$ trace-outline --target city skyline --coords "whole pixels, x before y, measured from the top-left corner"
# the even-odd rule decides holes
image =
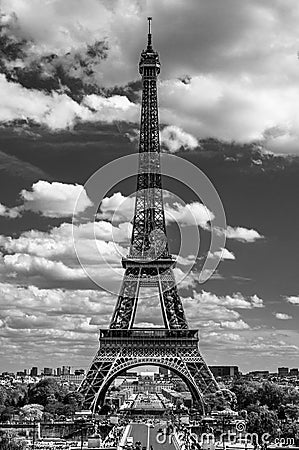
[[[98,328],[108,327],[117,296],[100,290],[87,276],[77,260],[71,237],[71,222],[78,193],[95,170],[120,157],[136,152],[140,107],[140,82],[137,65],[140,52],[145,46],[146,16],[153,16],[154,44],[162,60],[159,93],[162,149],[166,153],[173,153],[193,163],[210,178],[218,192],[225,210],[228,227],[226,249],[219,248],[222,260],[215,274],[203,285],[197,281],[206,249],[208,217],[190,192],[178,189],[180,203],[166,192],[166,212],[182,229],[194,226],[188,215],[189,210],[196,219],[203,247],[200,256],[194,259],[191,246],[178,262],[177,276],[193,258],[194,264],[180,291],[190,328],[200,329],[200,349],[209,365],[238,365],[243,372],[264,367],[271,371],[279,365],[297,368],[299,346],[298,323],[299,300],[297,227],[299,220],[297,203],[299,162],[297,145],[299,132],[295,119],[299,91],[297,50],[299,46],[295,19],[299,17],[299,7],[294,0],[285,5],[278,0],[269,5],[257,0],[240,5],[234,0],[227,2],[225,7],[218,1],[189,2],[187,9],[180,1],[173,5],[151,1],[145,8],[138,2],[127,2],[125,18],[122,13],[123,4],[116,2],[112,5],[90,0],[86,10],[77,2],[70,13],[61,2],[36,7],[35,13],[24,1],[3,2],[1,21],[6,51],[1,61],[0,91],[4,100],[0,117],[1,167],[2,181],[0,215],[1,236],[0,371],[19,366],[36,366],[38,361],[52,361],[55,367],[69,359],[71,365],[87,367],[98,346]],[[91,233],[87,226],[81,236],[86,249],[85,264],[106,279],[121,271],[120,255],[127,248],[133,202],[128,197],[136,180],[110,191],[101,206],[97,226],[97,243],[113,269],[110,273],[101,261],[92,261],[88,249]],[[137,315],[139,325],[159,325],[156,302],[145,300]],[[172,254],[177,252],[177,228],[168,218],[168,231]],[[81,214],[95,202],[85,191]],[[115,211],[121,213],[116,227],[111,221]],[[114,289],[120,288],[115,280]]]

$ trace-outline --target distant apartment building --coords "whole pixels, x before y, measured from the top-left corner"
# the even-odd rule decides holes
[[[289,368],[287,367],[279,367],[278,370],[278,376],[281,377],[287,377],[289,374]]]
[[[43,372],[44,376],[52,376],[53,374],[53,369],[48,367],[44,367]]]
[[[71,373],[71,367],[69,366],[62,366],[62,371],[61,375],[70,375]]]
[[[67,382],[75,385],[78,386],[80,385],[84,377],[84,375],[82,374],[78,375],[72,374],[65,374],[67,375],[62,375],[60,376],[60,380],[63,382]]]
[[[191,408],[192,406],[192,397],[190,392],[189,391],[183,392],[178,392],[170,389],[164,388],[162,388],[161,392],[164,397],[168,400],[175,406],[177,406],[180,402],[180,404],[184,404],[187,408]]]
[[[238,376],[239,374],[239,370],[238,366],[209,366],[210,369],[213,374],[216,378],[219,377],[228,377],[233,378]]]
[[[30,376],[33,377],[37,377],[38,375],[38,367],[35,366],[31,368],[30,372]]]
[[[289,374],[290,376],[297,377],[299,376],[299,369],[297,368],[292,368],[291,370],[290,368]]]
[[[254,377],[263,378],[268,378],[270,374],[271,373],[267,370],[255,370],[257,371],[252,371],[247,374]]]
[[[25,372],[23,371],[17,371],[16,374],[17,377],[25,377]]]

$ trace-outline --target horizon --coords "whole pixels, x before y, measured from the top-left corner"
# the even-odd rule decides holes
[[[70,0],[31,5],[24,0],[2,1],[0,23],[4,50],[0,58],[0,91],[2,95],[0,110],[0,228],[0,370],[39,365],[46,367],[50,359],[57,368],[67,358],[71,366],[87,368],[98,348],[98,329],[108,327],[122,279],[121,256],[128,250],[136,176],[114,186],[106,193],[96,218],[96,243],[101,259],[95,259],[90,249],[94,234],[89,222],[81,222],[96,203],[96,196],[85,185],[96,169],[106,170],[109,163],[138,152],[141,85],[137,61],[147,41],[147,17],[152,16],[153,46],[162,60],[158,86],[161,148],[164,155],[175,155],[190,163],[210,179],[218,194],[225,211],[227,226],[227,244],[209,255],[210,226],[216,211],[206,209],[190,188],[166,179],[163,186],[170,251],[177,256],[176,276],[182,278],[179,289],[190,328],[199,330],[199,346],[207,365],[238,365],[243,373],[264,366],[272,373],[278,366],[297,367],[299,351],[298,211],[299,130],[296,118],[299,94],[298,30],[299,4],[293,0],[284,5],[276,0],[269,5],[265,1],[253,0],[241,5],[237,0],[211,2],[207,0],[170,3],[150,0],[146,6],[136,1],[123,4],[117,1],[108,6],[105,1],[89,0],[87,8]],[[138,305],[136,320],[138,326],[153,327],[161,325],[161,313],[157,298],[144,295]],[[208,257],[222,260],[213,275],[202,285],[199,280],[203,262]],[[83,266],[78,260],[72,237],[74,228],[80,237]],[[198,234],[200,252],[194,254],[194,232]],[[179,247],[184,237],[186,245],[182,254]],[[102,285],[109,282],[109,293],[102,289]],[[91,273],[99,282],[92,281],[85,271]],[[82,201],[78,208],[77,199],[80,192]]]

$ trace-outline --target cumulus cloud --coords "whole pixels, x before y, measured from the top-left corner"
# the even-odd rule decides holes
[[[214,217],[213,213],[208,210],[206,206],[198,202],[194,202],[185,205],[175,202],[170,205],[167,201],[164,206],[165,210],[165,218],[168,223],[175,222],[185,226],[192,225],[197,225],[207,229],[209,223]],[[112,220],[116,222],[121,221],[126,221],[131,220],[134,214],[135,201],[135,197],[125,197],[119,191],[110,197],[105,197],[102,201],[100,207],[100,212],[97,217],[101,219]],[[164,199],[168,198],[167,193]]]
[[[165,124],[184,129],[184,135],[170,140],[170,150],[178,148],[180,138],[185,146],[196,143],[187,136],[191,134],[196,139],[214,137],[222,140],[248,142],[260,140],[266,148],[279,153],[286,152],[298,154],[299,129],[296,120],[298,91],[297,74],[297,26],[299,18],[298,0],[291,0],[284,4],[279,0],[266,4],[256,0],[240,5],[239,0],[230,0],[224,5],[202,2],[199,9],[197,0],[191,0],[188,5],[182,0],[170,5],[169,0],[158,1],[152,0],[147,4],[128,0],[118,0],[109,5],[95,0],[87,0],[85,7],[71,1],[42,3],[38,1],[28,2],[24,0],[2,1],[4,33],[19,42],[26,41],[21,53],[16,51],[11,65],[27,66],[45,56],[53,55],[58,56],[60,65],[76,78],[84,81],[87,91],[94,82],[98,86],[122,86],[137,78],[136,57],[145,43],[146,27],[145,18],[149,13],[154,16],[154,39],[163,60],[160,91],[161,118]],[[13,88],[5,85],[15,104],[10,106],[6,97],[5,118],[26,117],[48,124],[54,129],[70,126],[74,123],[74,117],[80,120],[99,120],[97,114],[92,111],[92,105],[101,108],[103,121],[107,109],[107,117],[128,120],[136,119],[132,104],[125,111],[121,108],[128,100],[122,99],[122,105],[111,105],[109,99],[90,97],[79,105],[66,95],[40,97],[20,90],[15,82]],[[82,54],[82,49],[104,40],[106,44],[105,58],[95,58],[95,64],[90,67],[90,59],[70,58],[69,53]],[[51,66],[57,63],[57,57],[46,64],[47,72],[51,72]],[[273,128],[281,130],[280,134],[272,133]],[[16,109],[17,97],[21,107]],[[263,46],[257,46],[255,42],[263,42]],[[33,106],[34,100],[37,106],[35,112]]]
[[[287,297],[286,298],[287,302],[292,304],[295,305],[299,305],[299,296],[289,296]]]
[[[192,302],[192,300],[196,303],[213,306],[219,305],[220,306],[224,306],[228,308],[245,309],[261,308],[264,307],[263,300],[256,295],[256,294],[246,298],[240,293],[236,293],[232,295],[221,296],[205,291],[199,293],[195,292],[193,294],[193,299],[190,299],[187,301]]]
[[[1,296],[0,301],[0,318],[2,325],[0,329],[0,343],[5,339],[7,352],[14,346],[14,356],[10,355],[12,362],[17,354],[17,365],[24,359],[27,365],[39,361],[46,360],[51,354],[51,360],[60,365],[59,358],[70,361],[74,357],[74,362],[78,365],[78,357],[84,356],[90,346],[90,351],[94,352],[97,345],[98,326],[107,327],[110,321],[116,298],[104,292],[93,290],[40,289],[34,286],[18,286],[10,284],[0,283]],[[72,356],[69,355],[69,348],[72,348]]]
[[[226,233],[226,237],[229,239],[234,239],[242,242],[251,243],[263,238],[263,236],[257,231],[253,229],[249,229],[242,227],[235,227],[227,226]]]
[[[128,100],[127,97],[118,95],[106,98],[93,94],[85,96],[80,104],[64,93],[53,92],[47,93],[33,89],[28,89],[16,83],[7,81],[6,77],[0,73],[0,93],[2,100],[2,104],[0,112],[0,122],[10,122],[16,120],[30,120],[48,127],[52,130],[59,130],[67,128],[72,128],[77,122],[84,121],[91,121],[89,122],[101,121],[110,123],[116,120],[133,121],[138,121],[138,115],[139,107]]]
[[[292,316],[285,313],[275,313],[275,317],[280,320],[287,320],[292,319]]]
[[[166,192],[164,195],[165,202],[164,206],[165,212],[165,218],[167,223],[176,223],[183,226],[199,226],[206,230],[210,230],[212,222],[215,216],[205,205],[199,202],[192,202],[188,204],[183,204],[176,201],[168,202],[168,198],[172,200],[172,195]],[[100,211],[97,216],[99,219],[112,220],[112,218],[114,222],[131,221],[134,214],[135,200],[134,196],[129,197],[123,196],[119,191],[110,197],[105,197],[100,206]],[[243,227],[237,227],[227,226],[226,233],[227,238],[236,240],[247,243],[252,243],[264,237],[256,230]],[[214,257],[219,257],[222,253],[222,259],[231,260],[235,259],[234,254],[225,248],[214,253]],[[218,234],[223,233],[223,230],[214,229]]]
[[[214,219],[214,214],[204,205],[198,202],[193,202],[189,204],[183,205],[177,202],[176,202],[171,205],[167,203],[165,205],[165,216],[167,222],[175,222],[185,226],[193,225],[197,225],[203,228],[207,229],[210,222]]]
[[[278,87],[260,85],[260,78],[252,79],[247,76],[239,79],[230,80],[212,75],[193,77],[191,84],[186,85],[176,80],[165,81],[162,85],[161,92],[161,120],[183,127],[186,131],[202,138],[212,137],[228,141],[250,142],[259,141],[264,142],[269,150],[276,151],[289,143],[291,148],[298,137],[299,129],[295,121],[296,113],[295,99],[299,94],[298,86],[287,86],[282,93]],[[268,130],[280,127],[280,136],[269,134]],[[278,103],[281,107],[277,108]]]
[[[216,257],[221,259],[222,260],[234,260],[236,259],[234,254],[226,248],[222,248],[221,250],[217,251],[212,254],[209,255],[212,257]]]
[[[18,207],[9,208],[4,205],[0,203],[0,216],[5,217],[12,219],[16,218],[20,216],[20,211]]]
[[[113,220],[113,222],[127,221],[131,221],[133,217],[134,213],[135,203],[135,197],[133,196],[129,197],[123,196],[121,192],[117,192],[110,197],[105,197],[102,201],[100,207],[100,212],[97,217],[100,219]]]
[[[210,292],[203,291],[199,292],[194,291],[192,297],[184,298],[183,301],[187,316],[191,324],[196,327],[204,328],[208,328],[212,330],[230,329],[235,330],[245,330],[250,328],[248,323],[244,321],[241,317],[239,310],[249,310],[264,307],[263,300],[255,295],[245,298],[240,292],[232,295],[218,296]]]
[[[198,140],[195,137],[176,126],[172,125],[173,126],[168,126],[164,127],[160,134],[161,140],[161,144],[165,146],[172,154],[182,149],[187,150],[192,150],[199,146]]]
[[[23,209],[39,213],[47,217],[70,217],[74,214],[79,214],[92,204],[83,186],[79,185],[66,184],[57,182],[49,182],[40,180],[32,185],[31,191],[23,190],[21,192],[21,196],[24,202]],[[80,202],[77,202],[80,194]]]
[[[248,324],[241,319],[240,320],[234,321],[225,321],[221,322],[221,327],[224,328],[235,330],[243,330],[248,329],[250,328]]]
[[[18,237],[0,236],[0,245],[5,253],[0,260],[0,271],[2,278],[12,282],[17,281],[24,284],[32,284],[42,287],[71,287],[73,282],[77,288],[85,288],[93,286],[92,280],[100,286],[104,285],[113,292],[118,292],[123,273],[120,262],[122,257],[127,254],[127,245],[131,231],[131,224],[123,223],[116,227],[109,222],[101,221],[99,222],[74,225],[67,223],[62,223],[59,227],[55,227],[47,232],[35,230],[25,231]],[[80,256],[78,261],[78,251]]]
[[[16,253],[12,255],[6,255],[3,257],[3,261],[6,268],[14,273],[16,273],[30,277],[39,276],[43,276],[50,280],[70,280],[85,279],[86,277],[84,270],[80,268],[74,268],[68,267],[60,261],[52,261],[43,257],[42,257]]]

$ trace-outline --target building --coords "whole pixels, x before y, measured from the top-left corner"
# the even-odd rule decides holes
[[[161,376],[168,377],[169,375],[169,370],[167,368],[163,367],[159,367],[159,375]]]
[[[44,376],[52,376],[53,374],[53,369],[48,367],[45,367],[43,371]]]
[[[287,367],[279,367],[278,370],[278,376],[281,377],[287,377],[289,374],[289,368]]]
[[[74,385],[79,386],[83,380],[84,378],[84,374],[74,375],[76,374],[69,374],[63,375],[63,374],[60,376],[60,380],[63,382],[67,382]]]
[[[290,368],[289,375],[291,376],[298,377],[299,375],[299,369],[297,368],[292,368],[291,370]]]
[[[69,366],[62,366],[62,375],[70,375],[71,373],[71,367]]]
[[[270,374],[268,370],[258,370],[256,371],[252,371],[247,374],[254,377],[263,378],[268,378]]]
[[[25,372],[23,371],[17,371],[16,374],[17,377],[25,377]]]
[[[179,392],[169,389],[162,388],[161,392],[163,396],[175,406],[182,404],[188,408],[192,408],[192,397],[190,392],[189,391],[183,392]]]
[[[213,374],[216,378],[219,377],[228,377],[233,378],[238,376],[239,374],[239,370],[238,366],[209,366],[210,369]]]
[[[57,376],[61,376],[62,375],[62,371],[61,367],[58,367],[56,370],[56,374]]]
[[[38,375],[38,367],[35,366],[31,368],[30,372],[30,376],[33,377],[37,377]]]

